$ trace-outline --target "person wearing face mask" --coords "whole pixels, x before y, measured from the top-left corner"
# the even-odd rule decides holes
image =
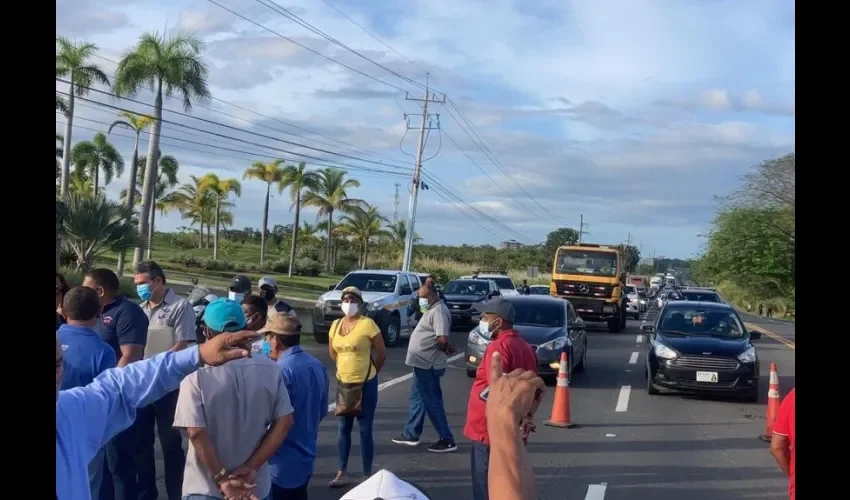
[[[241,303],[244,298],[252,295],[252,282],[246,275],[235,275],[232,280],[229,288],[228,299]]]
[[[163,454],[166,491],[170,500],[181,499],[185,455],[180,432],[172,427],[178,396],[178,387],[138,412],[136,457],[138,500],[148,500],[157,498],[156,461],[154,449],[155,430],[158,435]],[[147,340],[144,353],[146,359],[166,351],[177,352],[197,343],[195,315],[191,304],[166,286],[166,278],[161,267],[155,261],[142,261],[136,266],[134,279],[139,297],[144,301],[141,306],[149,321]]]
[[[101,310],[100,299],[95,291],[86,287],[75,287],[66,293],[63,300],[63,309],[67,318],[67,323],[62,325],[57,332],[64,358],[60,391],[88,385],[102,372],[116,366],[116,357],[113,350],[94,330]],[[104,463],[104,450],[100,449],[89,464],[89,482],[92,497],[97,499],[103,481]]]
[[[503,297],[497,296],[486,302],[474,304],[476,309],[482,314],[479,326],[479,332],[490,340],[477,371],[470,393],[464,435],[472,441],[471,458],[472,496],[473,500],[485,500],[489,499],[488,482],[490,447],[486,412],[491,373],[491,359],[498,359],[503,373],[510,373],[517,369],[537,373],[537,358],[535,352],[519,335],[513,328],[515,310],[512,304]],[[534,429],[533,418],[540,400],[538,400],[520,423],[524,440]],[[493,353],[498,353],[497,358],[493,358]]]
[[[259,296],[252,295],[243,299],[241,306],[247,320],[245,330],[258,331],[265,327],[267,320],[269,310],[267,302]],[[263,338],[254,342],[252,346],[252,353],[269,357],[270,349],[270,345],[267,339]]]
[[[258,281],[259,295],[266,300],[268,307],[280,314],[296,317],[295,311],[289,304],[277,297],[278,287],[275,279],[270,276],[264,276]]]
[[[334,321],[330,327],[328,349],[330,358],[336,363],[337,389],[335,414],[338,418],[338,471],[336,477],[328,484],[332,489],[348,485],[347,468],[351,445],[351,436],[355,416],[359,423],[360,447],[364,478],[371,476],[374,451],[373,426],[378,397],[378,375],[386,359],[386,348],[379,327],[372,319],[361,314],[363,304],[362,293],[355,287],[346,287],[342,292],[342,310],[345,316]]]
[[[395,443],[410,446],[419,446],[426,413],[439,436],[438,441],[427,448],[431,452],[440,453],[453,452],[458,449],[447,420],[440,382],[448,365],[448,356],[452,354],[454,349],[449,340],[451,321],[451,314],[445,303],[440,299],[435,285],[422,285],[418,291],[420,309],[424,312],[410,337],[405,364],[414,369],[410,392],[410,408],[409,419],[401,434],[391,440]]]
[[[294,423],[283,443],[269,461],[269,472],[272,484],[271,500],[302,500],[307,498],[307,488],[314,469],[317,452],[318,433],[320,422],[328,413],[329,378],[324,364],[303,350],[300,345],[301,335],[301,324],[298,319],[272,311],[264,328],[259,331],[266,336],[271,347],[270,358],[275,361],[281,370],[294,412]]]

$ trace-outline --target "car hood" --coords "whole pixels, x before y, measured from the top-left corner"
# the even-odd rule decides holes
[[[566,329],[563,327],[544,327],[521,325],[514,325],[514,328],[527,343],[533,345],[539,345],[553,339],[566,334]]]
[[[658,333],[657,340],[663,344],[677,351],[683,355],[707,355],[706,352],[716,356],[727,357],[736,357],[749,347],[750,342],[748,337],[732,339],[726,339],[717,337],[701,336],[691,336],[687,337],[671,336],[666,336],[662,333]]]
[[[393,295],[392,293],[380,292],[361,292],[363,299],[366,304],[384,299]],[[341,301],[342,290],[335,290],[324,293],[321,298],[326,301],[332,300]]]
[[[478,302],[482,301],[486,299],[486,295],[472,295],[450,294],[445,294],[444,296],[446,302],[469,303]]]

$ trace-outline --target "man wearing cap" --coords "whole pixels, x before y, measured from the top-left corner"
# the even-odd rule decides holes
[[[280,369],[268,358],[257,356],[238,359],[218,367],[202,367],[182,380],[173,426],[187,430],[189,445],[181,496],[196,499],[243,498],[243,493],[230,481],[231,477],[245,477],[255,485],[253,493],[258,499],[265,499],[270,495],[271,485],[266,463],[281,445],[293,423],[293,410]],[[210,340],[224,332],[238,332],[246,326],[246,319],[239,302],[221,298],[209,303],[204,314],[205,318],[204,335]]]
[[[297,318],[271,311],[264,328],[259,331],[265,335],[270,347],[269,357],[276,362],[282,374],[294,412],[294,423],[281,447],[276,450],[269,462],[269,472],[272,484],[272,500],[306,500],[308,485],[313,472],[317,453],[318,434],[320,422],[328,412],[329,377],[322,363],[302,349],[300,345],[301,323]]]
[[[294,309],[288,304],[277,297],[278,287],[275,279],[270,276],[263,276],[259,281],[259,295],[267,302],[270,311],[273,310],[280,314],[287,315],[296,316]]]
[[[537,372],[537,358],[533,350],[519,335],[513,328],[515,310],[512,304],[503,297],[497,296],[486,302],[476,304],[474,308],[482,314],[479,329],[479,333],[490,340],[477,371],[470,393],[464,435],[473,442],[471,453],[471,474],[474,500],[488,500],[488,479],[490,448],[486,413],[491,371],[491,361],[493,354],[498,352],[502,373],[510,373],[517,369]],[[524,438],[534,429],[533,419],[538,403],[535,403],[522,422]]]
[[[228,299],[241,303],[244,298],[251,295],[252,291],[252,283],[249,277],[242,274],[234,276],[229,287]]]

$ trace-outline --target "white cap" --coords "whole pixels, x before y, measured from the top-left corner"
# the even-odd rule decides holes
[[[374,500],[378,499],[389,500],[429,500],[427,496],[418,489],[410,484],[400,479],[391,472],[383,469],[378,472],[342,496],[339,500]]]
[[[264,285],[268,285],[276,289],[277,285],[276,281],[273,277],[269,276],[264,276],[259,280],[258,284],[258,288],[264,286]]]

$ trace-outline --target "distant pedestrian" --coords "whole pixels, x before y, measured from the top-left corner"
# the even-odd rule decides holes
[[[518,292],[522,295],[530,295],[531,291],[531,290],[528,284],[527,279],[523,279],[522,282],[521,286],[519,287]]]
[[[317,453],[319,425],[328,412],[329,377],[323,363],[300,348],[301,324],[297,318],[272,312],[265,327],[260,332],[265,334],[271,346],[270,358],[275,360],[282,373],[294,412],[294,423],[281,447],[277,449],[269,462],[269,472],[272,484],[272,500],[307,500],[307,488],[314,469]]]
[[[269,308],[267,303],[261,296],[252,295],[243,299],[241,307],[246,317],[246,330],[254,331],[258,331],[266,326]],[[252,348],[252,353],[269,357],[270,347],[267,339],[261,338],[253,343]]]
[[[84,287],[74,287],[64,296],[63,309],[68,321],[58,329],[58,340],[61,346],[63,357],[63,371],[59,389],[64,390],[87,386],[101,373],[116,366],[116,358],[112,348],[98,336],[94,329],[101,307],[100,301],[97,295],[92,289]],[[98,446],[98,451],[89,464],[89,484],[92,498],[98,498],[103,480],[104,462],[104,450]]]
[[[490,365],[493,359],[499,359],[503,373],[510,373],[517,369],[537,373],[537,356],[530,346],[525,342],[513,328],[515,313],[513,305],[502,297],[495,297],[489,301],[475,306],[476,310],[482,313],[479,331],[490,340],[477,371],[469,396],[466,423],[463,434],[472,441],[471,458],[472,496],[473,500],[485,500],[489,499],[488,488],[488,481],[490,449],[486,412],[491,372]],[[521,421],[525,439],[534,429],[534,416],[539,403],[539,399]],[[493,353],[498,353],[499,357],[493,358]]]
[[[422,316],[410,337],[405,363],[413,369],[410,393],[410,410],[409,419],[401,434],[391,440],[395,443],[411,446],[418,446],[427,414],[439,437],[437,442],[428,447],[428,451],[440,453],[456,451],[457,447],[446,417],[440,381],[448,366],[447,357],[454,351],[449,339],[451,323],[451,314],[446,305],[439,297],[434,286],[423,286],[418,290],[420,308],[424,311]]]
[[[789,476],[789,490],[790,500],[795,500],[795,453],[796,449],[795,428],[795,388],[793,388],[782,401],[775,421],[773,426],[770,450],[781,470]]]
[[[764,305],[761,303],[759,303],[758,308],[758,316],[761,317],[763,316],[764,309]]]
[[[236,499],[250,498],[227,480],[234,476],[255,484],[252,492],[257,499],[267,499],[272,488],[266,463],[280,446],[293,424],[293,411],[282,375],[273,360],[260,356],[242,358],[218,367],[202,367],[181,381],[173,427],[185,429],[189,440],[189,446],[182,486],[182,498],[191,500]],[[205,308],[204,332],[208,342],[219,335],[242,330],[246,324],[246,319],[238,302],[219,297]]]
[[[241,303],[244,298],[252,295],[252,281],[245,275],[240,274],[235,276],[231,281],[231,284],[229,288],[228,299]]]
[[[65,319],[62,308],[65,294],[69,291],[70,288],[67,283],[64,277],[61,273],[57,272],[56,275],[56,329],[58,330],[61,325],[65,323]]]
[[[338,469],[336,476],[328,483],[332,489],[348,485],[347,469],[351,446],[351,435],[355,418],[359,421],[360,449],[364,478],[371,476],[374,453],[373,427],[378,398],[378,375],[386,360],[386,348],[379,326],[370,318],[362,315],[364,305],[361,292],[355,287],[347,287],[342,291],[341,306],[344,317],[333,322],[329,331],[329,356],[336,365],[337,391],[334,412],[337,417],[338,427],[337,447]]]
[[[278,288],[275,278],[269,276],[263,276],[258,283],[259,290],[258,294],[267,301],[268,306],[275,311],[280,314],[296,316],[295,310],[287,303],[278,297],[277,298]]]
[[[147,339],[149,321],[141,307],[119,294],[120,281],[117,275],[109,269],[99,268],[87,272],[82,285],[94,289],[99,297],[102,308],[101,318],[94,329],[102,339],[112,347],[117,360],[117,366],[122,368],[143,358]],[[101,496],[101,500],[111,499],[120,500],[136,500],[138,495],[137,474],[134,458],[137,442],[137,427],[133,425],[114,437],[105,447],[106,467]]]
[[[137,477],[139,492],[139,500],[153,500],[157,499],[156,464],[154,450],[155,428],[158,435],[163,457],[166,492],[169,500],[180,500],[185,464],[185,456],[179,431],[173,428],[173,420],[179,391],[175,389],[144,408],[139,409],[136,423],[138,440],[136,454]],[[197,342],[194,310],[190,303],[166,286],[166,277],[161,267],[155,261],[142,261],[137,266],[134,279],[139,297],[144,301],[141,306],[149,321],[149,326],[145,354],[146,358],[168,351],[180,351]]]

